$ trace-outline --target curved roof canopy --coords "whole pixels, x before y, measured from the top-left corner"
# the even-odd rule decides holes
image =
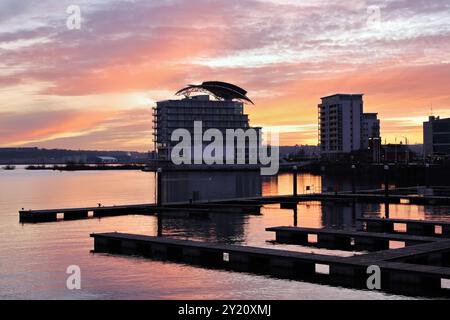
[[[194,92],[200,92],[207,93],[212,95],[219,100],[223,100],[227,101],[236,99],[244,102],[248,102],[254,104],[246,95],[247,91],[235,85],[229,83],[217,81],[207,81],[209,82],[204,82],[200,85],[190,85],[178,91],[175,95],[183,95],[188,97]]]

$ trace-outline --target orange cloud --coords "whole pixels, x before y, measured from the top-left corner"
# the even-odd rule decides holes
[[[104,120],[111,116],[111,113],[96,111],[92,112],[68,110],[70,111],[63,111],[36,113],[9,113],[3,114],[0,120],[1,128],[0,144],[15,145],[22,145],[30,143],[37,143],[58,138],[58,137],[81,136],[97,130]]]
[[[181,0],[174,2],[154,2],[137,0],[132,3],[119,1],[85,4],[82,29],[75,32],[61,27],[59,5],[39,4],[36,8],[23,1],[17,19],[30,17],[39,20],[41,26],[19,31],[17,25],[0,19],[0,51],[0,83],[5,88],[2,92],[5,100],[18,96],[9,93],[20,84],[37,89],[21,92],[24,112],[16,113],[17,104],[4,111],[0,121],[0,145],[30,145],[75,147],[115,148],[147,150],[152,146],[150,108],[138,111],[132,101],[109,112],[111,101],[106,99],[99,105],[99,97],[113,94],[125,98],[132,92],[174,92],[185,84],[213,80],[233,82],[247,89],[256,106],[246,107],[253,125],[299,127],[298,132],[282,133],[282,144],[317,143],[317,106],[322,96],[334,93],[365,93],[365,110],[378,113],[382,121],[382,135],[391,141],[400,136],[408,136],[411,141],[421,142],[421,121],[430,113],[431,103],[441,116],[450,116],[450,98],[447,87],[450,80],[450,65],[446,54],[450,49],[450,32],[448,28],[448,1],[438,1],[432,6],[421,0],[397,1],[380,1],[383,20],[379,29],[368,28],[364,10],[360,6],[332,0],[313,2],[287,2],[244,0]],[[87,102],[82,106],[74,110],[73,100]],[[15,49],[13,44],[17,41],[28,44]],[[174,98],[169,94],[158,98]]]

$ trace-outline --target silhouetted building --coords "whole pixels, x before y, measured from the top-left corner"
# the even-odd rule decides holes
[[[375,139],[379,139],[380,137],[380,121],[377,116],[379,115],[376,113],[364,113],[363,116],[362,128],[362,132],[361,139],[362,137],[361,148],[364,149],[368,149],[370,146],[370,140]]]
[[[407,163],[411,160],[415,158],[415,154],[411,151],[408,145],[400,144],[388,144],[384,146],[384,161],[391,163]]]
[[[371,162],[376,163],[381,163],[382,159],[382,143],[381,138],[370,138],[369,141],[369,149],[371,153]]]
[[[441,155],[450,155],[450,118],[442,119],[438,117],[430,116],[428,122],[424,122],[423,126],[424,134],[424,156]]]

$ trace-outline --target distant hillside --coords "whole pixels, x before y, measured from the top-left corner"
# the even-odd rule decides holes
[[[98,157],[112,157],[117,159],[119,163],[145,163],[152,154],[147,153],[120,151],[104,151],[82,150],[49,149],[33,148],[0,148],[0,164],[62,164],[70,162],[81,163],[95,163],[98,161]]]

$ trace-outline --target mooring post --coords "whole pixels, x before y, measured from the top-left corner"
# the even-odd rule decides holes
[[[385,164],[387,165],[384,165],[384,179],[385,193],[385,197],[388,198],[389,196],[389,165]]]
[[[356,166],[353,164],[351,168],[352,168],[352,193],[355,194],[356,192],[355,180],[355,176]]]
[[[298,195],[298,187],[297,183],[298,177],[298,168],[299,167],[295,166],[293,168],[293,195],[294,197]]]
[[[156,173],[157,175],[157,206],[161,206],[162,204],[162,168],[158,168]]]

